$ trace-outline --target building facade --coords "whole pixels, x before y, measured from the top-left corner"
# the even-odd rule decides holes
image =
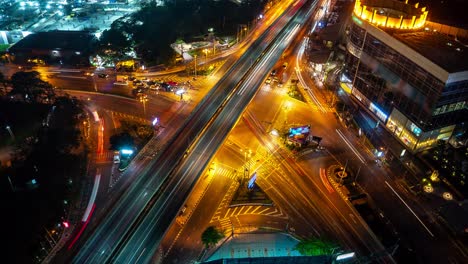
[[[427,9],[394,0],[356,0],[348,33],[346,64],[344,73],[341,79],[348,91],[360,104],[370,110],[381,123],[412,152],[418,152],[432,147],[440,140],[448,140],[457,126],[463,126],[468,114],[468,48],[455,38],[426,27]]]

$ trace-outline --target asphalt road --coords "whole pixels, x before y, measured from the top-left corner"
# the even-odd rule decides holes
[[[188,182],[182,185],[185,191],[177,190],[177,200],[181,203],[176,203],[174,197],[170,201],[176,205],[169,208],[167,199],[150,199],[157,191],[168,173],[176,167],[181,154],[190,147],[190,142],[196,138],[189,138],[196,137],[223,103],[225,98],[241,79],[242,73],[247,71],[251,66],[252,61],[250,57],[258,57],[263,50],[283,26],[289,18],[285,17],[267,34],[259,41],[253,44],[253,48],[248,50],[246,54],[242,57],[209,94],[201,104],[201,106],[208,103],[209,107],[197,107],[185,127],[184,131],[177,132],[173,140],[167,144],[170,146],[163,151],[164,159],[149,166],[138,181],[133,184],[106,220],[87,242],[74,260],[77,263],[85,262],[102,263],[115,248],[124,245],[111,258],[113,262],[128,262],[140,257],[143,261],[152,254],[141,255],[147,248],[139,246],[150,241],[152,247],[158,243],[158,239],[149,239],[149,235],[161,237],[166,229],[161,227],[169,225],[192,186],[194,177],[171,177],[167,186],[173,186],[173,184],[180,184],[180,180]],[[165,224],[157,225],[160,229],[153,233],[143,230],[141,235],[138,230],[127,232],[129,228],[141,227],[150,228],[150,226],[143,224],[132,225],[133,221],[153,221],[152,212],[166,209],[173,214],[165,214],[164,220]],[[154,208],[143,218],[136,218],[146,208]],[[152,207],[145,207],[148,202],[155,203]],[[198,167],[202,166],[204,162],[197,162]],[[169,194],[173,194],[177,188],[173,188]],[[192,167],[193,162],[185,166]],[[134,238],[138,243],[131,243]],[[131,237],[123,237],[127,233]],[[191,170],[184,170],[185,174]],[[126,242],[119,245],[119,241]]]
[[[257,49],[255,44],[253,44],[254,49],[247,52],[238,62],[241,66],[234,76],[226,74],[227,83],[223,85],[223,78],[218,84],[225,87],[232,87],[227,89],[222,89],[222,93],[229,91],[222,97],[230,99],[216,102],[220,97],[215,98],[210,105],[216,107],[210,111],[217,116],[213,119],[209,118],[204,121],[210,125],[204,128],[191,126],[190,122],[199,123],[199,119],[204,119],[206,115],[191,119],[186,127],[190,129],[187,134],[198,134],[194,131],[203,131],[188,152],[187,156],[169,179],[168,186],[174,186],[170,193],[165,192],[166,197],[157,199],[146,216],[131,233],[125,244],[111,260],[112,262],[125,263],[138,261],[147,262],[152,256],[169,226],[201,173],[223,141],[253,96],[256,92],[259,82],[263,82],[264,77],[267,73],[264,68],[266,63],[275,64],[275,54],[280,55],[296,31],[291,29],[300,27],[295,23],[288,23],[284,31],[279,32],[279,38],[275,39],[273,49],[264,55],[266,59],[259,61],[243,83],[237,87],[243,75],[237,73],[249,71],[252,62],[251,57],[257,58],[266,46],[272,41],[268,38],[261,39],[263,48]],[[273,26],[274,35],[284,27],[280,23]],[[303,21],[307,14],[307,9],[299,10],[299,16]],[[300,8],[299,4],[294,8]],[[176,207],[167,206],[170,204]],[[220,111],[218,106],[222,107]]]

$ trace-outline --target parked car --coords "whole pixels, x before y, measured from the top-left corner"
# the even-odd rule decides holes
[[[103,73],[98,74],[98,77],[101,78],[108,78],[109,76],[110,75]]]
[[[159,90],[160,89],[160,85],[154,84],[153,84],[149,86],[149,89],[152,90]]]

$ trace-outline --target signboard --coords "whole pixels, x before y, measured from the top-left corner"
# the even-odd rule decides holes
[[[253,189],[255,185],[255,182],[257,177],[257,173],[255,172],[250,179],[248,183],[248,189]]]

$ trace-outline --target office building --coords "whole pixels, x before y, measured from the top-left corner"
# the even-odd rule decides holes
[[[347,36],[347,52],[345,70],[341,79],[343,89],[352,95],[360,105],[366,108],[397,138],[412,152],[418,152],[435,146],[439,140],[448,140],[456,130],[464,126],[468,115],[468,41],[468,31],[427,21],[428,10],[415,4],[393,0],[356,0]]]

